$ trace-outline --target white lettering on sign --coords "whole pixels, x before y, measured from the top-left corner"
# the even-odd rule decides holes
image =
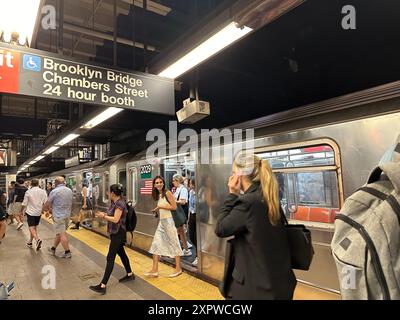
[[[140,169],[140,173],[142,174],[146,174],[151,173],[152,169],[152,165],[144,165],[146,166],[141,166]]]
[[[11,52],[9,50],[5,55],[3,50],[0,50],[0,67],[5,65],[10,68],[12,68],[15,66],[12,63],[13,57]]]
[[[133,107],[135,106],[135,102],[132,98],[128,97],[121,97],[109,96],[103,93],[101,93],[101,102],[106,104],[110,104],[122,106],[128,106]]]
[[[63,73],[68,73],[73,75],[77,75],[88,78],[89,80],[94,79],[102,79],[102,75],[101,71],[95,70],[90,69],[88,66],[75,65],[71,65],[69,66],[65,64],[54,62],[54,60],[52,59],[45,58],[44,61],[44,68],[46,69],[55,71],[59,71]]]

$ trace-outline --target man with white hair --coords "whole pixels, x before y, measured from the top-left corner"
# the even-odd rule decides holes
[[[55,188],[49,195],[48,200],[44,206],[44,210],[47,211],[51,210],[54,222],[53,225],[56,236],[54,243],[52,247],[48,249],[51,254],[55,256],[57,246],[61,243],[65,251],[62,257],[65,258],[71,258],[71,253],[69,247],[68,237],[66,232],[69,224],[71,214],[73,198],[73,194],[71,190],[65,184],[65,179],[61,176],[56,178],[55,183]]]

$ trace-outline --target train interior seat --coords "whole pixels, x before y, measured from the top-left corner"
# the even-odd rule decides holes
[[[295,220],[310,221],[310,209],[309,207],[305,207],[299,206],[297,210],[294,215],[294,218]]]

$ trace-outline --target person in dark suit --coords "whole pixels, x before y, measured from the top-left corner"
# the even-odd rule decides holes
[[[226,263],[223,283],[226,289],[226,297],[238,300],[268,299],[292,300],[297,281],[291,267],[291,261],[288,241],[280,211],[279,196],[279,187],[276,179],[267,161],[261,159],[254,154],[240,153],[236,158],[233,165],[233,171],[228,183],[229,193],[217,219],[215,234],[223,238],[234,236],[234,239],[230,240],[232,254]]]

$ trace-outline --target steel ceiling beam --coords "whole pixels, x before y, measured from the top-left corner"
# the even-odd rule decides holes
[[[88,36],[113,42],[114,38],[112,34],[109,34],[94,30],[80,26],[79,26],[69,23],[64,22],[64,30],[66,30],[72,32],[80,33]],[[124,44],[128,46],[134,46],[137,48],[144,49],[144,44],[140,42],[135,42],[131,40],[119,37],[117,37],[116,41],[118,42],[116,43]],[[159,51],[153,46],[149,46],[148,44],[147,49],[147,50],[155,52],[155,51]]]
[[[151,73],[157,74],[170,65],[175,62],[178,58],[182,57],[209,38],[228,24],[233,21],[242,26],[250,26],[254,31],[262,27],[305,2],[307,0],[237,0],[231,2],[230,6],[221,6],[211,14],[173,43],[161,54],[154,58],[148,67]]]

